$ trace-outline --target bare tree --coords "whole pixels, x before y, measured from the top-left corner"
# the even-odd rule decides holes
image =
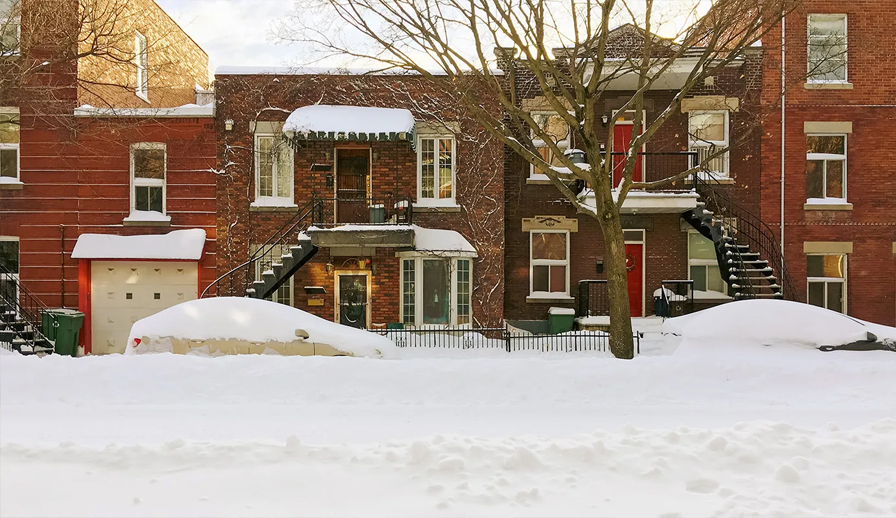
[[[578,213],[598,219],[606,249],[605,259],[611,305],[610,316],[611,349],[617,358],[633,358],[633,340],[628,298],[626,260],[620,210],[632,189],[659,189],[688,178],[708,162],[726,153],[730,145],[701,154],[701,163],[653,181],[633,181],[639,152],[672,117],[690,92],[727,65],[743,58],[799,0],[681,0],[672,14],[668,8],[674,3],[646,0],[297,0],[295,13],[276,28],[280,39],[309,45],[317,51],[319,59],[350,58],[378,69],[396,69],[418,74],[449,87],[467,83],[458,79],[474,76],[499,101],[506,115],[502,118],[482,108],[478,92],[455,87],[456,94],[490,133],[548,178]],[[574,147],[584,150],[588,163],[573,162],[546,125],[521,106],[507,76],[521,71],[533,79],[538,94],[569,128]],[[624,77],[631,85],[631,95],[619,112],[633,112],[633,136],[625,152],[623,161],[610,159],[599,143],[611,142],[616,121],[611,119],[604,132],[599,106],[613,82]],[[675,67],[687,66],[684,79],[666,106],[655,106],[650,119],[644,117],[645,97]],[[623,48],[612,44],[612,29],[627,22],[641,35]],[[585,181],[593,191],[593,201],[584,201],[573,186],[574,181]],[[655,36],[659,25],[678,27],[668,39]],[[512,64],[502,72],[494,71],[495,56]],[[614,168],[623,180],[616,186],[612,179]]]

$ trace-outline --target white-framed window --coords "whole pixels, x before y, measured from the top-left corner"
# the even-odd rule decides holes
[[[689,279],[694,281],[693,289],[697,291],[714,292],[727,295],[727,284],[722,278],[713,242],[698,232],[691,230],[688,234],[688,251]]]
[[[421,135],[418,139],[417,147],[418,161],[418,203],[425,205],[455,204],[455,198],[456,141],[453,136]]]
[[[471,323],[472,313],[471,293],[472,289],[472,258],[462,257],[403,256],[401,260],[401,321],[407,326],[436,325],[463,325]]]
[[[847,256],[843,254],[808,254],[807,259],[807,300],[810,304],[843,313],[847,312]]]
[[[135,92],[137,96],[148,102],[148,88],[149,84],[148,73],[148,50],[146,37],[139,32],[135,32],[135,57],[136,73]]]
[[[840,199],[845,202],[847,195],[847,136],[843,134],[813,134],[807,136],[806,189],[808,199]]]
[[[727,176],[729,172],[729,153],[727,152],[710,160],[706,161],[708,157],[729,146],[729,111],[719,110],[717,111],[695,111],[689,112],[689,146],[691,151],[697,153],[698,164],[706,162],[704,168],[708,171]]]
[[[569,296],[569,232],[565,230],[554,231],[548,230],[532,230],[530,234],[530,295],[534,297]]]
[[[166,180],[167,158],[166,145],[162,143],[138,143],[130,145],[131,191],[131,211],[156,212],[162,214],[166,214]]]
[[[561,151],[571,148],[571,133],[570,128],[566,121],[563,117],[555,112],[531,112],[530,114],[533,120],[541,130],[544,133],[554,142]],[[547,163],[553,166],[561,166],[560,158],[554,155],[553,151],[540,136],[536,135],[535,131],[531,129],[530,134],[534,145],[543,160]],[[530,165],[530,176],[537,174],[537,171],[534,165]]]
[[[18,288],[19,271],[20,259],[19,238],[15,236],[0,236],[0,300],[8,300],[13,302],[17,302],[19,297]]]
[[[279,260],[282,255],[291,253],[289,245],[280,245],[275,247],[272,251],[255,261],[255,280],[263,280],[262,276],[263,272],[272,269],[272,263]],[[290,306],[294,306],[294,276],[291,277],[272,294],[268,300]],[[260,245],[254,245],[250,251],[254,254],[260,247]]]
[[[293,178],[293,150],[285,140],[278,134],[256,133],[254,138],[255,144],[255,195],[256,203],[267,205],[282,206],[289,206],[294,204]]]
[[[847,16],[843,14],[810,14],[808,18],[807,79],[808,83],[847,83]]]
[[[20,54],[20,45],[21,25],[19,16],[8,16],[13,13],[0,13],[0,56],[8,56]]]
[[[17,113],[13,111],[0,108],[0,182],[5,181],[19,181],[20,161],[20,155],[19,151],[20,143],[20,130],[19,117]]]

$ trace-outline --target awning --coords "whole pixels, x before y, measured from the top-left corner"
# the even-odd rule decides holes
[[[197,261],[201,259],[206,239],[206,231],[201,229],[190,229],[173,231],[166,234],[125,236],[105,234],[83,234],[79,237],[72,253],[72,259],[107,259],[186,260]]]
[[[308,140],[316,141],[323,140],[363,142],[382,141],[407,141],[415,146],[415,121],[413,115],[409,110],[403,109],[351,106],[312,105],[296,109],[287,119],[283,128],[284,135],[295,145]]]
[[[452,230],[430,229],[412,225],[415,236],[414,251],[436,255],[456,256],[477,257],[477,252],[475,247],[458,232]]]

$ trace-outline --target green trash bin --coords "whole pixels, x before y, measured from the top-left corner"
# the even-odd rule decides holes
[[[55,341],[55,350],[56,354],[72,356],[77,356],[79,332],[83,323],[84,315],[82,312],[70,309],[53,309],[45,311],[42,317],[44,332],[48,339]],[[53,321],[55,316],[55,324]]]
[[[550,332],[553,334],[558,334],[568,332],[573,329],[575,317],[575,310],[571,308],[552,307],[549,311],[549,320]]]

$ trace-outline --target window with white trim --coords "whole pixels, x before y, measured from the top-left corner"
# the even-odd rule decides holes
[[[435,325],[462,325],[471,323],[472,312],[471,297],[472,259],[457,257],[413,256],[401,258],[401,321],[408,326]]]
[[[847,306],[846,302],[847,272],[847,256],[843,254],[809,254],[807,258],[807,300],[809,304],[846,314]]]
[[[713,242],[696,231],[688,232],[688,245],[689,279],[694,281],[693,289],[697,291],[714,292],[727,295],[727,285],[722,278]]]
[[[807,135],[806,190],[808,199],[833,199],[846,200],[847,172],[847,138],[846,134],[826,135],[817,135]]]
[[[418,139],[417,145],[418,161],[418,204],[454,204],[455,196],[455,168],[456,144],[453,136],[421,135]]]
[[[135,32],[135,58],[136,73],[135,92],[137,96],[144,100],[148,101],[148,88],[149,84],[148,75],[148,49],[146,37],[139,32]]]
[[[17,301],[19,296],[18,292],[17,283],[19,276],[19,238],[15,236],[0,236],[0,301],[4,300]]]
[[[271,134],[255,133],[255,197],[256,203],[277,206],[288,206],[294,204],[293,177],[293,150],[285,140],[278,134]]]
[[[568,296],[569,290],[569,231],[560,231],[532,230],[530,234],[530,294],[535,297]]]
[[[847,16],[843,14],[812,14],[808,15],[807,83],[847,83]]]
[[[534,121],[538,126],[557,146],[562,152],[570,148],[571,131],[569,126],[562,116],[554,112],[532,112],[530,114]],[[530,134],[534,145],[543,160],[550,165],[560,167],[562,163],[545,141],[531,129]],[[530,165],[530,176],[538,173],[534,165]]]
[[[21,25],[19,16],[9,16],[14,13],[0,13],[0,56],[18,55],[20,51],[20,37]]]
[[[263,272],[272,270],[272,264],[275,260],[279,260],[282,255],[291,253],[289,245],[276,245],[270,253],[267,253],[255,261],[255,280],[263,280]],[[291,277],[272,294],[268,299],[272,301],[290,306],[294,306],[294,276]],[[251,248],[250,252],[254,253],[262,246],[256,245]]]
[[[5,181],[19,181],[19,163],[20,127],[18,114],[12,113],[4,113],[0,110],[0,182]]]
[[[131,186],[131,211],[148,211],[166,214],[166,145],[162,143],[137,143],[130,146]]]
[[[729,113],[725,111],[689,111],[689,147],[691,152],[696,152],[699,163],[704,164],[705,170],[727,176],[729,172],[729,156],[728,152],[707,160],[712,155],[729,146]]]

